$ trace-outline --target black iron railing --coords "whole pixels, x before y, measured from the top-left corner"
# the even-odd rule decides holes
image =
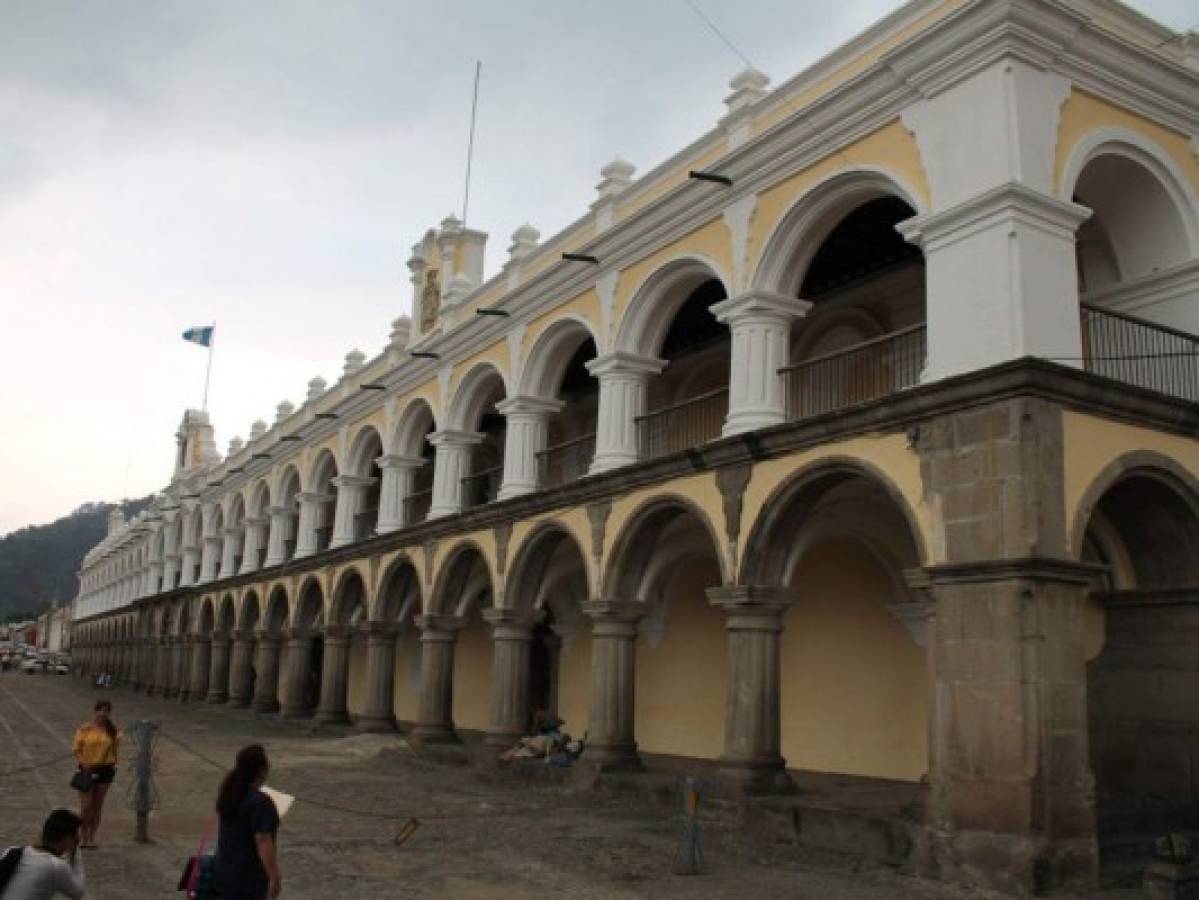
[[[539,484],[543,489],[568,483],[587,474],[595,453],[596,433],[591,433],[550,447],[537,454]]]
[[[728,388],[722,388],[652,411],[636,419],[640,457],[646,459],[666,455],[704,444],[720,436],[728,406]]]
[[[378,508],[371,508],[354,515],[354,541],[360,541],[365,540],[374,535],[378,517]]]
[[[432,495],[432,489],[412,493],[402,500],[404,520],[407,525],[417,524],[426,520],[431,503]]]
[[[920,323],[838,351],[807,360],[779,370],[784,374],[788,419],[794,421],[850,407],[898,392],[917,383],[926,358],[926,325]]]
[[[1088,372],[1191,401],[1199,401],[1199,337],[1133,316],[1081,303],[1081,318],[1084,367]]]
[[[468,508],[488,503],[495,500],[502,482],[503,464],[461,477],[464,507]]]

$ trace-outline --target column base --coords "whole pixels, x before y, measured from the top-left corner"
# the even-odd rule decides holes
[[[722,438],[772,427],[783,424],[786,420],[785,412],[772,409],[751,409],[734,411],[728,415],[722,429]]]
[[[351,721],[347,710],[322,710],[318,709],[313,716],[315,723],[326,725],[350,725]]]
[[[586,746],[581,761],[600,772],[640,771],[643,767],[635,742],[617,744],[605,744],[591,743]]]
[[[371,733],[384,734],[397,732],[398,728],[394,717],[379,716],[377,717],[362,717],[355,721],[353,726],[355,731],[361,733]]]
[[[210,690],[205,699],[205,703],[217,705],[224,704],[229,700],[227,692],[218,690]]]
[[[412,739],[424,744],[437,744],[460,743],[460,739],[456,733],[452,725],[440,723],[415,723],[410,733]]]
[[[639,461],[636,455],[628,456],[615,456],[595,457],[588,471],[588,474],[596,474],[633,465]]]
[[[1015,896],[1038,896],[1058,892],[1087,894],[1098,885],[1098,852],[1096,840],[1083,838],[1053,841],[1028,835],[1016,835],[972,830],[936,831],[932,837],[934,856],[939,879],[953,883],[977,885]]]
[[[745,759],[723,757],[718,761],[720,776],[735,792],[745,795],[763,795],[794,794],[798,790],[794,781],[785,768],[785,762],[782,757],[772,757]]]

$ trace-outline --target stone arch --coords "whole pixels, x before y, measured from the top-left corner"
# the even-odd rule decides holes
[[[250,631],[256,627],[263,617],[258,593],[251,588],[242,596],[239,608],[237,611],[236,626],[238,630]]]
[[[888,196],[899,197],[919,215],[927,211],[916,190],[895,173],[876,167],[854,167],[834,174],[815,184],[791,205],[767,238],[752,278],[753,287],[797,297],[804,274],[824,240],[846,215],[866,202]]]
[[[322,448],[316,455],[308,471],[307,490],[314,491],[329,489],[331,480],[336,478],[341,469],[335,453],[330,448]]]
[[[567,555],[578,562],[583,601],[589,599],[589,574],[586,555],[574,532],[561,522],[550,520],[538,524],[524,539],[515,553],[505,581],[505,607],[534,613],[543,609],[548,599],[548,588],[554,581],[546,576],[553,570],[556,559]]]
[[[853,479],[861,479],[877,487],[888,499],[902,518],[912,545],[901,565],[924,565],[930,562],[924,535],[917,519],[906,498],[886,473],[871,463],[850,457],[835,457],[816,462],[799,470],[772,491],[754,521],[748,535],[737,581],[744,585],[781,587],[788,583],[802,549],[790,541],[777,539],[779,535],[795,534],[814,504],[825,492]]]
[[[295,497],[302,489],[302,480],[298,467],[293,463],[289,463],[278,470],[274,487],[271,498],[272,506],[287,506],[295,503]]]
[[[232,594],[226,592],[220,600],[217,610],[215,622],[215,633],[228,635],[233,631],[236,621],[236,611],[234,599]]]
[[[408,402],[398,419],[392,445],[392,452],[403,456],[419,457],[423,454],[426,446],[425,437],[429,432],[438,430],[439,424],[432,405],[425,397],[416,397]]]
[[[727,298],[730,280],[715,261],[700,254],[682,256],[666,263],[647,276],[635,289],[621,319],[615,342],[615,349],[651,358],[658,357],[676,314],[695,290],[709,281],[718,281],[723,287]]]
[[[351,565],[341,572],[333,589],[328,621],[330,625],[363,625],[367,619],[370,606],[370,598],[366,579],[358,567]]]
[[[478,543],[472,540],[464,540],[453,546],[440,565],[430,597],[430,614],[461,616],[475,606],[485,607],[494,604],[495,595],[492,574],[485,553]]]
[[[375,461],[383,452],[383,442],[381,434],[375,426],[370,424],[365,424],[357,432],[352,442],[345,470],[347,474],[369,476],[375,466]]]
[[[199,615],[197,618],[197,633],[202,635],[207,634],[212,634],[215,629],[216,614],[213,597],[207,596],[201,601]]]
[[[319,578],[314,575],[309,575],[301,583],[296,593],[297,599],[295,604],[290,627],[297,629],[322,628],[326,621],[325,596],[324,589]]]
[[[1199,202],[1186,177],[1172,157],[1153,141],[1128,129],[1109,127],[1090,132],[1074,146],[1064,166],[1058,195],[1066,201],[1076,198],[1093,210],[1093,219],[1109,243],[1116,269],[1114,281],[1124,281],[1199,257]],[[1089,288],[1104,287],[1103,283],[1090,283]],[[1080,237],[1088,225],[1080,228]]]
[[[463,376],[449,405],[447,420],[449,428],[467,431],[477,431],[481,420],[488,407],[494,405],[497,392],[502,400],[510,395],[507,382],[503,372],[491,362],[479,362]]]
[[[199,547],[204,536],[202,508],[198,503],[188,515],[184,546],[191,547]]]
[[[730,578],[719,532],[703,510],[692,499],[679,495],[669,494],[656,496],[641,503],[632,513],[622,527],[613,544],[603,576],[599,593],[600,597],[634,601],[643,599],[645,585],[638,587],[637,583],[651,566],[656,541],[671,524],[682,517],[689,518],[701,528],[720,571],[721,583],[729,583]]]
[[[421,613],[423,605],[422,600],[422,589],[418,567],[409,555],[402,553],[389,564],[380,580],[370,617],[372,621],[398,623],[402,623]]]
[[[269,594],[265,612],[262,619],[262,630],[269,634],[281,634],[288,625],[290,618],[289,600],[286,588],[282,585],[276,585]]]
[[[248,500],[246,507],[249,517],[260,518],[265,516],[268,508],[271,504],[271,497],[270,486],[265,478],[260,478],[249,489]]]
[[[235,527],[241,524],[246,517],[246,503],[244,495],[242,491],[237,491],[226,497],[226,504],[225,519],[230,527]]]
[[[518,395],[552,399],[556,397],[567,367],[577,350],[590,339],[598,351],[600,342],[590,322],[579,316],[568,315],[554,320],[539,333],[530,348],[521,376]]]

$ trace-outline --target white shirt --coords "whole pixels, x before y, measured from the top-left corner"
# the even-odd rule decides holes
[[[0,900],[50,900],[60,894],[76,899],[84,897],[85,883],[82,855],[77,849],[69,858],[69,862],[53,854],[30,847],[25,847],[19,864],[7,886],[0,894]]]

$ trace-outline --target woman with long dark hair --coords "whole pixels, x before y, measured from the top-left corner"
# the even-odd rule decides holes
[[[100,824],[105,798],[115,776],[120,740],[120,733],[111,718],[112,706],[110,701],[102,699],[94,703],[92,719],[79,726],[74,735],[73,751],[80,769],[90,775],[92,782],[91,788],[80,793],[81,812],[80,843],[81,848],[95,848],[96,833]]]
[[[219,833],[216,860],[216,885],[221,900],[273,900],[280,895],[282,886],[276,843],[279,815],[274,803],[261,789],[269,771],[269,763],[264,748],[256,744],[244,747],[237,754],[234,767],[225,777],[220,787],[216,805],[219,822]]]

